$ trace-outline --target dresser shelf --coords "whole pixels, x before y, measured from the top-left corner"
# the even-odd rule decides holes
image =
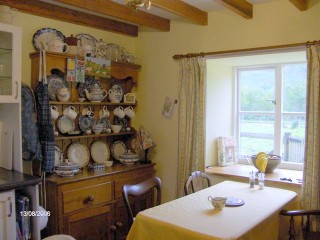
[[[50,101],[50,105],[98,105],[115,106],[135,106],[138,104],[136,103],[120,103],[102,102],[74,102],[70,101],[68,102]]]
[[[55,137],[55,140],[65,140],[69,139],[84,138],[89,138],[106,137],[118,136],[129,135],[135,135],[136,133],[136,131],[128,131],[128,132],[110,133],[111,134],[106,133],[96,134],[86,134],[82,135],[66,136],[59,136]]]

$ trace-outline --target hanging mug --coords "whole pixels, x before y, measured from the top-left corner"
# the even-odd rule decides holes
[[[50,108],[51,114],[52,119],[55,120],[59,117],[58,107],[57,109],[57,107],[52,105]]]
[[[109,117],[110,113],[107,108],[107,106],[104,106],[99,112],[99,117],[100,119]]]
[[[94,112],[93,112],[91,107],[89,106],[87,106],[87,107],[83,109],[81,113],[82,113],[83,116],[88,116],[93,117],[94,116]]]
[[[125,107],[124,111],[126,115],[130,118],[133,118],[135,114],[132,106],[130,106],[126,108]]]
[[[120,107],[115,108],[113,113],[115,113],[113,114],[120,118],[124,118],[125,114],[125,113],[122,106],[118,106]]]
[[[72,120],[76,119],[78,112],[77,114],[76,110],[74,106],[70,106],[66,108],[65,108],[63,112],[63,115],[66,116]]]

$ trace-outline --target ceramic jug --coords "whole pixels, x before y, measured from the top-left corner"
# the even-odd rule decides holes
[[[107,91],[100,88],[98,84],[94,84],[90,92],[86,89],[84,89],[85,91],[86,96],[89,101],[94,102],[100,102],[106,97],[108,93]]]
[[[48,50],[52,52],[65,53],[69,50],[69,46],[65,43],[63,42],[59,39],[53,39],[53,40],[49,42],[48,46]]]
[[[123,91],[121,87],[122,86],[116,85],[114,85],[110,88],[108,94],[109,92],[109,98],[112,103],[120,103],[120,102],[122,99],[123,95]]]
[[[12,8],[11,8],[8,6],[4,5],[0,5],[0,22],[8,23],[11,24],[14,16],[16,15],[17,11],[16,9]]]
[[[69,47],[69,49],[67,53],[73,55],[79,54],[78,53],[78,43],[79,39],[78,39],[71,34],[71,36],[66,38],[65,41],[65,42]]]

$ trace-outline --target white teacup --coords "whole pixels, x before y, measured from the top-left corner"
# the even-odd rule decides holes
[[[63,115],[66,116],[72,120],[76,119],[78,112],[77,114],[76,110],[74,106],[70,106],[66,108],[65,108],[63,112]]]
[[[210,196],[208,196],[208,199],[211,203],[214,208],[218,210],[222,210],[225,206],[227,198],[225,197],[214,197],[214,198]]]
[[[48,45],[48,50],[52,52],[65,53],[69,50],[69,46],[65,43],[58,39],[55,39],[51,41]]]
[[[110,112],[108,111],[107,106],[104,106],[99,112],[99,117],[100,119],[109,117],[110,116]]]
[[[120,118],[124,118],[125,117],[125,113],[122,106],[118,106],[120,107],[115,108],[113,113],[115,113],[113,114]]]
[[[58,108],[56,106],[52,105],[50,108],[51,114],[52,119],[55,120],[59,117],[59,115]]]
[[[135,114],[132,106],[130,106],[126,108],[125,107],[124,111],[126,115],[130,118],[133,118]]]

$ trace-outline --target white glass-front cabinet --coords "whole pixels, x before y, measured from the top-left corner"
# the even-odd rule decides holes
[[[21,172],[29,173],[27,169],[23,167],[22,152],[21,108],[21,46],[22,42],[21,35],[21,28],[8,24],[0,23],[0,167],[10,170]],[[12,240],[16,239],[16,222],[15,199],[15,188],[10,191],[0,192],[0,240]],[[34,211],[38,210],[39,200],[38,185],[32,185],[24,187],[18,189],[25,193],[31,200],[31,210]],[[41,239],[39,225],[39,218],[31,217],[32,239],[37,240]],[[0,184],[2,183],[0,178]]]
[[[1,215],[0,222],[0,240],[3,240],[16,239],[16,226],[15,205],[15,193],[13,189],[12,191],[2,192],[0,194],[0,217]]]
[[[8,24],[0,23],[0,103],[15,103],[19,102],[20,95],[21,71],[21,28]]]
[[[21,89],[21,29],[22,28],[8,24],[0,23],[0,166],[9,170],[15,170],[21,172],[23,172],[21,133],[21,97],[20,95]]]

